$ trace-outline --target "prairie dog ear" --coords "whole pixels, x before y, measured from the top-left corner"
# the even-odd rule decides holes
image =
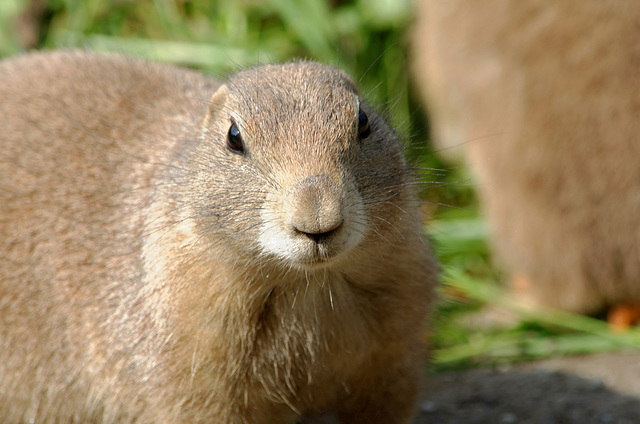
[[[227,97],[228,93],[228,88],[226,84],[222,84],[212,95],[209,101],[207,112],[204,122],[204,126],[207,127],[209,124],[213,115],[223,107]]]
[[[342,80],[349,89],[357,95],[359,95],[359,90],[356,84],[353,80],[350,75],[345,72],[341,70],[339,70],[340,79]]]

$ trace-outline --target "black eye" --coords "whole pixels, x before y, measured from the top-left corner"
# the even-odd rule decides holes
[[[245,152],[244,143],[241,134],[235,123],[232,124],[228,132],[227,143],[229,149],[233,152],[239,154],[244,154]]]
[[[367,138],[371,133],[368,116],[362,109],[359,110],[358,125],[358,137],[362,140]]]

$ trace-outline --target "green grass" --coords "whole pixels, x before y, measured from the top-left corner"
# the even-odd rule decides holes
[[[434,347],[434,363],[437,370],[561,355],[586,353],[640,346],[640,332],[633,331],[620,335],[610,333],[603,322],[596,319],[550,311],[531,312],[519,307],[499,285],[500,272],[492,263],[487,243],[487,230],[479,214],[472,183],[464,169],[443,164],[434,155],[427,141],[428,125],[409,77],[407,58],[407,32],[412,14],[410,0],[306,0],[227,0],[223,1],[191,0],[176,1],[48,0],[44,11],[32,26],[34,45],[26,47],[24,39],[15,29],[15,18],[28,8],[28,1],[4,0],[0,3],[0,58],[28,49],[87,48],[102,52],[118,52],[193,67],[213,75],[221,75],[253,64],[300,58],[311,58],[339,66],[355,77],[361,88],[363,95],[386,110],[392,123],[406,140],[409,155],[423,173],[425,202],[435,218],[428,227],[444,269],[442,292],[436,318],[436,328],[431,337]],[[509,324],[486,327],[473,326],[474,314],[488,307],[510,310],[513,318]]]
[[[436,348],[434,354],[434,366],[438,370],[491,364],[510,363],[556,356],[584,354],[638,348],[640,344],[640,330],[634,329],[621,333],[611,332],[606,322],[595,318],[547,309],[532,310],[521,305],[497,284],[495,279],[484,279],[472,276],[459,267],[445,265],[443,276],[444,287],[439,307],[437,331],[433,337]],[[509,313],[509,320],[505,323],[489,328],[473,324],[472,320],[478,320],[478,311],[487,307],[498,308]]]

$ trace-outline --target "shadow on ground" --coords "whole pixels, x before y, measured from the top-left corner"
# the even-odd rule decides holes
[[[577,376],[557,371],[536,370],[524,371],[476,370],[472,371],[440,374],[431,377],[415,424],[582,424],[633,424],[640,423],[640,398],[619,393],[611,389],[600,380],[585,379]]]
[[[640,352],[627,352],[551,359],[542,361],[499,368],[440,373],[430,375],[419,411],[413,424],[640,424]],[[312,421],[308,424],[335,424],[334,419],[326,418]]]

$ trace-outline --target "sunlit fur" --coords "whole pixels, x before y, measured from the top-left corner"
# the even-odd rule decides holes
[[[531,0],[515,1],[490,0],[481,2],[419,0],[414,40],[414,69],[428,104],[435,143],[446,153],[465,151],[483,201],[499,257],[513,276],[529,282],[527,297],[536,304],[589,313],[615,303],[640,301],[640,138],[640,2],[630,1],[606,1],[588,0],[580,2]]]
[[[361,100],[350,77],[330,67],[304,61],[247,70],[222,83],[190,71],[119,57],[107,57],[75,52],[26,55],[0,62],[0,411],[4,423],[288,423],[298,417],[333,410],[344,423],[407,423],[412,416],[425,360],[424,326],[433,296],[435,265],[425,240],[410,177],[398,141],[383,120]],[[244,141],[244,153],[229,149],[226,136],[234,121]],[[357,127],[359,106],[369,115],[372,134],[359,141]],[[290,226],[327,232],[317,246]]]

